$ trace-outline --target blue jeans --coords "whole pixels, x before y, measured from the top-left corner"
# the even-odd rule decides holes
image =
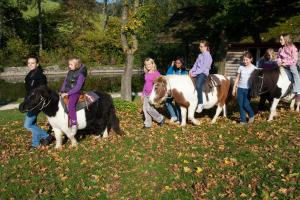
[[[248,112],[250,118],[255,116],[252,108],[250,104],[249,98],[249,89],[239,88],[238,87],[237,94],[237,100],[239,105],[240,113],[240,122],[246,122],[246,112]]]
[[[37,123],[37,115],[36,115],[32,113],[28,112],[25,117],[24,127],[28,130],[32,132],[32,146],[35,147],[39,146],[40,145],[40,141],[42,138],[44,139],[48,137],[49,135],[49,134],[37,126],[36,121]]]
[[[202,88],[203,88],[204,83],[207,78],[207,75],[206,75],[202,73],[196,76],[196,87],[198,100],[198,104],[203,104]]]
[[[169,98],[169,96],[166,101],[166,106],[169,113],[172,119],[173,118],[177,118],[177,120],[181,121],[181,114],[179,105],[176,103],[175,102],[175,106],[172,101],[173,101],[173,98]]]
[[[291,65],[293,66],[288,66],[284,67],[285,70],[287,74],[289,79],[293,82],[294,82],[293,85],[293,92],[298,93],[300,93],[300,78],[298,70],[296,65]]]

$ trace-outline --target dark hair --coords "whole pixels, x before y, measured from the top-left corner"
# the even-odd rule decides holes
[[[183,57],[178,56],[174,58],[176,59],[173,61],[179,60],[180,61],[182,65],[181,69],[185,69],[184,70],[186,69],[184,59]]]
[[[37,56],[31,55],[27,57],[27,62],[29,58],[30,60],[31,58],[36,60],[36,63],[39,63],[39,58]]]
[[[242,57],[244,58],[245,57],[250,59],[254,59],[253,58],[252,54],[248,51],[244,53]]]

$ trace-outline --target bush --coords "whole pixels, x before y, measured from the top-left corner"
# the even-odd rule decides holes
[[[2,64],[10,66],[17,65],[23,65],[24,63],[24,61],[29,54],[30,52],[31,46],[24,42],[22,39],[18,38],[11,38],[7,41],[6,46],[6,50],[7,51],[3,52],[4,58],[6,57],[8,59],[1,59],[3,62]]]

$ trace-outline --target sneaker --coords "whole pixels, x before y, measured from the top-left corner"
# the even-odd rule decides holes
[[[162,126],[165,122],[164,117],[161,121],[161,122],[158,123],[159,126]]]
[[[203,104],[198,104],[197,108],[195,112],[200,113],[202,112],[204,107]]]
[[[250,118],[249,117],[248,123],[253,123],[254,121],[254,116]]]
[[[150,129],[152,127],[145,126],[145,125],[141,128],[144,129]]]
[[[43,146],[46,146],[52,143],[53,142],[55,138],[51,135],[50,135],[46,138],[42,138],[41,141],[40,141]]]
[[[245,122],[240,122],[241,125],[247,125],[247,123]]]
[[[177,122],[178,121],[177,117],[171,117],[170,122],[173,123]]]
[[[38,147],[32,146],[28,147],[29,152],[30,151],[33,151],[38,149]]]

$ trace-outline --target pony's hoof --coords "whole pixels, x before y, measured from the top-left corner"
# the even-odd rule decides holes
[[[73,148],[77,148],[78,147],[78,143],[73,144],[75,143],[71,144],[71,146],[69,147]]]
[[[199,126],[200,125],[200,121],[198,120],[193,120],[193,122],[192,120],[193,124]]]
[[[62,146],[60,145],[56,145],[54,148],[58,150],[61,150],[62,148]]]
[[[187,125],[185,124],[181,124],[180,127],[185,127]]]
[[[213,119],[211,122],[211,124],[212,124],[216,123],[217,119]]]
[[[101,139],[101,135],[98,135],[94,136],[94,139],[98,139],[96,140]]]

